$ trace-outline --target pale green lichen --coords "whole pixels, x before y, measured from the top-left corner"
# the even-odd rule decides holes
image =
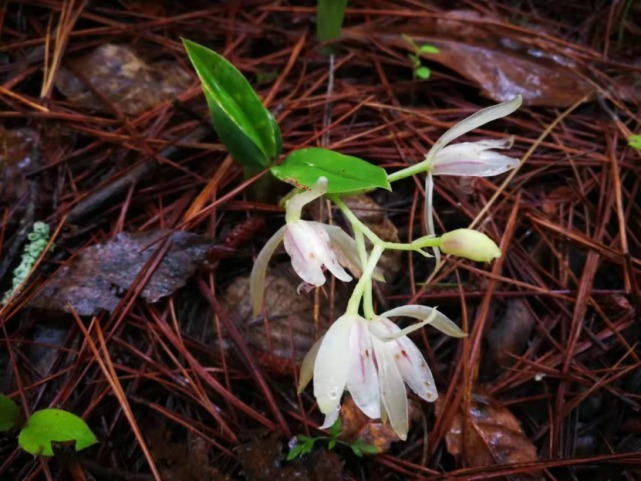
[[[50,233],[50,229],[49,225],[43,222],[38,221],[33,224],[32,232],[27,237],[30,243],[25,246],[20,264],[14,269],[13,274],[12,286],[10,290],[6,292],[2,300],[2,304],[6,304],[10,298],[14,295],[24,281],[29,275],[38,259],[42,253],[46,248],[49,241]]]

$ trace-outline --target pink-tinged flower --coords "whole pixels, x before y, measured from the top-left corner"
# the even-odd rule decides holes
[[[262,304],[265,280],[268,262],[282,241],[286,251],[291,258],[292,267],[301,279],[306,283],[317,287],[323,285],[325,281],[324,267],[328,269],[335,277],[348,283],[352,278],[341,265],[341,262],[358,275],[360,264],[355,241],[339,227],[300,219],[303,206],[327,192],[327,179],[322,176],[311,189],[292,196],[286,206],[286,224],[277,231],[267,242],[255,261],[250,278],[250,290],[254,314],[258,314]]]
[[[472,142],[466,142],[448,145],[459,137],[485,124],[511,114],[521,106],[523,98],[519,95],[512,100],[480,110],[457,124],[442,135],[435,143],[425,157],[427,172],[425,189],[426,195],[426,215],[427,233],[431,235],[435,233],[433,222],[432,202],[433,190],[433,175],[472,176],[482,177],[498,175],[518,166],[519,160],[494,151],[493,149],[507,149],[513,145],[513,137],[502,139],[488,139]]]
[[[372,320],[367,320],[358,315],[345,314],[338,319],[312,348],[302,363],[299,386],[300,393],[313,377],[314,394],[320,410],[326,416],[322,428],[327,428],[335,422],[340,410],[340,403],[343,391],[348,390],[356,404],[369,418],[388,420],[400,439],[406,439],[409,426],[407,397],[405,384],[425,401],[434,402],[438,396],[432,374],[423,356],[407,334],[427,324],[432,325],[448,335],[459,337],[466,336],[451,320],[434,308],[412,305],[393,309]],[[387,318],[396,316],[405,316],[420,319],[419,323],[402,330]]]

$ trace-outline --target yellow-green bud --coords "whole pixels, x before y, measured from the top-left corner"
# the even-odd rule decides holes
[[[441,243],[440,247],[443,253],[450,254],[480,262],[488,262],[501,256],[501,251],[494,241],[490,239],[487,235],[472,229],[458,229],[453,231],[446,233],[441,237]]]

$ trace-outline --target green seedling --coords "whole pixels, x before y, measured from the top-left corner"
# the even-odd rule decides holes
[[[641,150],[641,135],[636,134],[638,135],[630,135],[628,138],[628,145],[633,148],[637,150]]]
[[[20,409],[9,397],[0,395],[0,431],[7,431],[14,428],[20,427],[18,438],[19,446],[25,451],[31,454],[49,457],[54,456],[53,443],[61,443],[73,441],[76,451],[80,451],[97,443],[97,439],[83,419],[69,412],[58,409],[45,409],[34,412],[21,427],[20,424]]]
[[[413,73],[413,80],[419,79],[423,80],[428,79],[431,75],[431,71],[427,66],[423,65],[421,58],[421,54],[437,54],[441,51],[436,47],[432,45],[426,44],[419,46],[412,38],[407,35],[403,34],[402,37],[411,47],[414,53],[407,54],[412,63]]]
[[[339,439],[341,429],[341,422],[339,418],[328,430],[329,436],[308,437],[304,435],[300,435],[296,437],[296,443],[291,447],[286,459],[291,461],[310,453],[313,449],[316,443],[320,441],[327,442],[327,449],[332,450],[338,445],[342,445],[351,449],[356,456],[361,457],[365,454],[378,454],[378,450],[375,446],[364,443],[360,438],[350,444]]]

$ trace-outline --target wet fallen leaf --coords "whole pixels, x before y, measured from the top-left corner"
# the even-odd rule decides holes
[[[189,277],[193,275],[207,257],[209,249],[213,246],[213,242],[201,236],[181,231],[173,232],[162,230],[131,233],[121,233],[111,240],[87,248],[67,265],[57,271],[29,304],[34,307],[55,311],[69,311],[68,302],[78,314],[86,316],[95,315],[102,310],[113,311],[119,303],[123,295],[130,287],[161,244],[164,236],[171,245],[140,295],[148,302],[156,302],[161,298],[169,295],[184,285]]]
[[[515,360],[513,356],[521,354],[525,349],[533,327],[535,323],[535,319],[528,307],[527,303],[522,299],[513,299],[508,302],[506,312],[498,322],[493,323],[492,328],[487,334],[488,350],[488,358],[492,360],[496,365],[503,367],[508,367],[514,364]]]
[[[538,461],[535,447],[525,434],[517,420],[511,412],[496,400],[482,395],[473,395],[468,412],[463,412],[463,407],[459,408],[445,437],[446,445],[449,453],[453,455],[461,465],[468,467],[534,462]],[[539,473],[522,473],[504,477],[510,481],[542,481],[546,479]],[[440,398],[437,402],[437,415],[444,410],[443,402]]]
[[[389,448],[392,442],[400,441],[400,439],[393,430],[389,422],[384,423],[379,419],[374,420],[365,415],[356,405],[350,396],[346,395],[343,400],[340,413],[341,425],[341,439],[349,443],[353,443],[359,441],[364,445],[373,446],[380,453],[386,452]],[[410,423],[418,418],[419,414],[419,410],[415,402],[409,399],[409,409]]]
[[[225,310],[230,313],[249,344],[256,349],[255,354],[269,371],[278,374],[292,373],[314,343],[314,294],[295,293],[301,280],[292,273],[290,264],[273,264],[269,269],[265,284],[266,285],[264,303],[267,321],[262,318],[253,319],[249,291],[249,276],[238,277],[225,291],[222,300]],[[320,325],[327,326],[326,317],[321,314]]]
[[[579,68],[567,54],[554,45],[532,35],[518,34],[513,30],[499,25],[498,19],[490,18],[487,23],[482,22],[483,18],[475,11],[450,11],[436,18],[422,21],[420,25],[406,25],[399,29],[398,35],[386,33],[382,39],[378,32],[360,28],[345,29],[343,35],[347,39],[366,40],[373,37],[387,45],[407,50],[412,49],[400,34],[407,34],[419,45],[428,44],[436,47],[441,51],[436,54],[422,54],[423,58],[432,62],[439,63],[453,70],[466,79],[480,86],[484,95],[496,101],[506,101],[521,93],[526,105],[540,105],[562,107],[570,106],[586,95],[593,93],[594,89],[579,73]]]
[[[285,463],[285,456],[283,452],[283,448],[276,435],[273,434],[265,438],[244,443],[236,448],[236,453],[241,464],[243,473],[247,481],[288,481],[292,480],[305,481],[339,481],[343,479],[343,465],[337,454],[323,449],[317,449],[304,459]]]
[[[0,125],[0,195],[9,198],[16,198],[21,196],[26,186],[25,178],[22,174],[32,167],[32,157],[34,153],[34,148],[38,139],[38,134],[33,130],[28,128],[10,129],[6,129]]]
[[[188,433],[187,443],[171,441],[171,432],[161,427],[156,426],[149,430],[146,436],[150,450],[159,468],[163,481],[228,481],[232,478],[221,473],[214,467],[210,465],[208,457],[209,445],[206,439],[190,431]]]
[[[70,102],[80,107],[93,110],[110,112],[111,110],[100,97],[104,99],[125,114],[136,115],[162,102],[172,100],[186,89],[192,81],[190,75],[178,65],[168,62],[146,63],[128,46],[123,45],[105,44],[81,57],[67,61],[56,77],[56,86],[67,98]],[[100,94],[95,96],[94,91]]]

